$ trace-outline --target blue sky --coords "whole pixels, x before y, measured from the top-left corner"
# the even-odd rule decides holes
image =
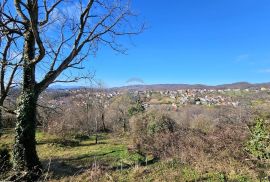
[[[149,27],[144,33],[134,38],[130,41],[127,40],[123,42],[129,50],[127,55],[118,54],[109,49],[105,48],[101,49],[95,58],[92,58],[87,64],[87,70],[96,71],[96,79],[102,80],[108,87],[127,85],[127,80],[134,78],[138,78],[144,81],[145,84],[170,83],[187,83],[192,84],[199,83],[212,85],[242,81],[246,81],[254,83],[270,81],[270,0],[175,0],[159,1],[149,0],[145,1],[141,0],[133,0],[133,9],[140,14],[140,17],[146,21]]]

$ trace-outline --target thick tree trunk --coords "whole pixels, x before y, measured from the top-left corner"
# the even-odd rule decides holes
[[[36,124],[36,106],[38,98],[36,94],[30,91],[26,91],[21,94],[18,105],[18,111],[16,127],[16,132],[14,150],[14,166],[16,170],[31,171],[36,171],[38,172],[41,168],[41,164],[38,158],[36,150],[36,142],[35,138]]]
[[[36,109],[39,92],[37,92],[35,78],[35,66],[31,62],[35,56],[35,40],[32,32],[26,32],[24,35],[25,39],[24,46],[24,53],[23,57],[24,61],[23,72],[23,82],[22,91],[19,98],[17,105],[17,111],[16,132],[14,149],[13,154],[14,160],[14,166],[15,170],[20,171],[25,171],[30,172],[31,176],[31,180],[33,180],[32,174],[39,176],[41,169],[41,164],[38,157],[36,150],[36,142],[35,138],[36,126]]]
[[[4,126],[3,121],[3,108],[2,108],[4,105],[4,97],[2,96],[0,100],[0,138],[3,133]]]
[[[0,137],[1,137],[3,133],[3,128],[4,130],[3,126],[4,128],[3,123],[2,110],[1,106],[4,106],[2,105],[4,104],[1,105],[1,102],[0,104]]]

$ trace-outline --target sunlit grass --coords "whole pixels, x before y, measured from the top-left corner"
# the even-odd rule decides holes
[[[226,177],[233,181],[253,181],[248,176],[237,174],[232,174],[225,176],[220,172],[201,172],[186,164],[183,164],[176,160],[164,161],[158,161],[145,165],[145,158],[136,152],[129,152],[127,148],[130,140],[127,136],[113,136],[106,134],[100,134],[99,137],[98,144],[95,144],[95,137],[93,136],[86,140],[82,141],[76,146],[62,146],[57,143],[61,139],[54,135],[44,133],[39,131],[36,135],[37,141],[37,148],[38,154],[44,166],[45,171],[48,171],[51,181],[89,181],[89,176],[93,175],[93,170],[90,175],[88,170],[92,170],[94,165],[97,166],[102,167],[98,181],[115,181],[119,182],[130,181],[169,181],[167,182],[176,181],[223,181],[227,180]],[[13,130],[8,130],[1,139],[1,144],[6,144],[11,151],[14,138]],[[98,173],[95,170],[94,173]]]

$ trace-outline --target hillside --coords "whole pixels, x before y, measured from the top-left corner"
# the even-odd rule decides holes
[[[230,84],[225,84],[213,86],[206,85],[200,84],[193,84],[195,85],[189,84],[163,84],[143,85],[134,85],[119,87],[115,87],[111,89],[116,90],[122,90],[120,91],[128,90],[126,91],[135,90],[139,91],[150,90],[171,90],[190,89],[242,89],[259,88],[263,87],[268,88],[270,88],[270,83],[263,83],[253,84],[246,82],[238,82]]]

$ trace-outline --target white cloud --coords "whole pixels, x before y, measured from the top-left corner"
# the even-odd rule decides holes
[[[258,71],[261,73],[270,73],[270,67],[269,69],[264,69]]]
[[[236,62],[240,62],[247,61],[250,59],[250,55],[248,54],[243,54],[236,57]]]

